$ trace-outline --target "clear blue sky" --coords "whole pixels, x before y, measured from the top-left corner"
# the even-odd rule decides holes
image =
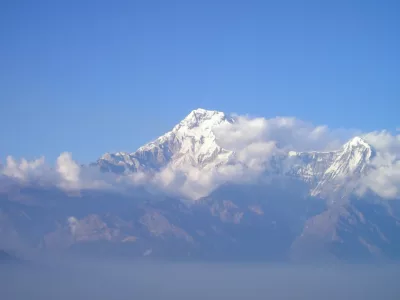
[[[369,130],[386,128],[392,130],[399,126],[400,88],[400,1],[337,0],[333,1],[221,1],[172,1],[32,1],[2,0],[0,6],[0,161],[9,154],[31,158],[43,155],[53,161],[61,151],[71,151],[74,157],[82,162],[93,161],[104,152],[122,150],[131,151],[168,130],[191,110],[199,107],[269,117],[278,116],[293,116],[319,124],[326,124],[332,127],[348,127]]]

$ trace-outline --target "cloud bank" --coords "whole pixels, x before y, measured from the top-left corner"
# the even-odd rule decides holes
[[[339,149],[346,141],[357,135],[361,136],[375,149],[375,155],[368,166],[369,172],[359,180],[358,190],[360,194],[371,191],[385,198],[395,198],[400,196],[400,135],[384,131],[365,133],[352,129],[331,129],[326,126],[316,126],[310,123],[294,118],[280,117],[269,119],[244,116],[234,116],[234,123],[224,122],[213,129],[216,144],[225,151],[221,164],[200,168],[194,164],[168,165],[157,173],[149,174],[140,172],[120,175],[99,172],[99,168],[79,165],[68,152],[61,153],[54,164],[48,164],[43,157],[35,160],[29,161],[22,159],[18,161],[9,155],[0,170],[3,176],[14,180],[22,184],[33,183],[43,185],[51,185],[67,191],[78,191],[84,189],[105,189],[124,190],[141,185],[181,195],[187,198],[195,199],[206,195],[220,185],[228,181],[239,182],[246,182],[255,180],[271,168],[271,158],[281,155],[287,155],[288,151],[302,152],[307,151],[330,151]]]
[[[337,150],[349,139],[360,133],[358,130],[336,129],[332,130],[325,126],[315,126],[311,123],[302,121],[295,118],[280,117],[271,119],[259,118],[253,118],[246,116],[234,116],[234,122],[224,122],[214,128],[215,139],[218,146],[233,153],[231,157],[226,162],[215,167],[205,168],[200,169],[190,164],[175,166],[168,166],[156,176],[156,184],[169,191],[178,191],[185,196],[195,199],[206,195],[222,184],[228,182],[242,183],[253,182],[258,179],[271,169],[270,160],[275,155],[287,155],[288,151],[324,151]]]
[[[263,142],[275,142],[280,149],[285,149],[297,151],[325,151],[338,149],[341,145],[352,137],[360,133],[360,131],[352,129],[330,129],[326,126],[314,126],[313,124],[291,117],[278,117],[270,119],[260,118],[253,118],[246,116],[237,116],[234,123],[224,123],[215,130],[216,135],[221,146],[228,149],[244,148],[254,143]]]
[[[386,131],[376,131],[368,133],[363,136],[366,141],[373,146],[376,152],[376,156],[371,160],[371,169],[366,176],[361,179],[361,193],[370,190],[382,197],[387,198],[396,198],[400,197],[400,135],[394,135]]]

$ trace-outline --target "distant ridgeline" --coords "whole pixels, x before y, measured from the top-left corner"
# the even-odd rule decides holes
[[[264,130],[277,127],[278,133],[285,127],[289,134],[296,125],[292,119],[250,120],[226,115],[221,112],[198,109],[193,111],[169,132],[131,153],[124,152],[106,153],[90,166],[79,167],[72,163],[73,171],[54,174],[58,181],[52,182],[50,173],[41,181],[30,180],[32,171],[20,180],[22,167],[14,176],[4,176],[0,182],[0,240],[6,249],[13,249],[11,245],[58,253],[112,254],[151,258],[221,260],[259,260],[276,261],[299,260],[338,260],[343,261],[400,260],[400,212],[399,189],[395,186],[400,160],[395,161],[397,156],[387,155],[365,136],[354,137],[330,151],[312,151],[308,148],[285,147],[285,140],[271,144],[269,138],[259,141],[265,133],[247,135],[258,128]],[[311,135],[313,141],[323,130],[307,127],[300,137],[304,139]],[[0,261],[17,261],[18,257],[6,251],[0,251]],[[286,134],[285,138],[299,141],[299,137]]]

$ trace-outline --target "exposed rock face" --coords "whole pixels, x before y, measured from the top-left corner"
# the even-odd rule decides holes
[[[79,194],[65,194],[62,190],[37,187],[21,188],[10,183],[0,191],[0,247],[43,249],[50,251],[87,251],[91,254],[97,251],[140,257],[188,258],[218,260],[255,260],[324,259],[343,260],[400,259],[400,205],[398,200],[385,200],[372,193],[357,198],[354,193],[358,181],[369,173],[372,167],[371,162],[376,154],[375,149],[360,137],[355,137],[335,151],[323,152],[312,152],[278,151],[270,157],[269,167],[261,174],[265,179],[244,184],[222,181],[209,193],[195,201],[182,201],[168,194],[159,195],[137,188],[126,194],[107,192],[86,191]],[[220,126],[233,125],[236,119],[221,112],[199,109],[192,112],[169,132],[132,153],[106,153],[94,164],[104,171],[120,174],[142,172],[150,176],[167,168],[184,172],[189,169],[199,172],[214,171],[240,163],[243,170],[250,167],[244,162],[237,162],[238,154],[234,150],[221,147],[215,131]]]
[[[96,163],[103,170],[119,173],[142,172],[150,174],[168,167],[174,170],[181,170],[185,171],[189,168],[194,168],[201,172],[208,170],[216,170],[228,165],[239,164],[244,168],[249,167],[238,161],[237,154],[234,150],[225,149],[220,146],[215,131],[222,126],[235,123],[235,118],[228,116],[221,112],[198,109],[192,112],[169,132],[154,141],[147,144],[132,153],[125,153],[121,152],[104,154]],[[350,185],[368,172],[370,162],[374,155],[373,147],[360,137],[355,137],[335,151],[325,152],[303,152],[287,151],[284,155],[280,150],[271,158],[270,167],[265,171],[276,176],[289,176],[307,183],[313,196],[328,195],[333,191],[341,191],[351,192],[354,186]]]
[[[213,131],[216,127],[228,122],[232,122],[224,113],[215,111],[209,111],[201,109],[197,109],[192,112],[169,132],[152,142],[145,145],[132,153],[117,152],[113,154],[107,153],[100,158],[97,163],[102,169],[106,170],[119,172],[132,171],[143,171],[147,172],[158,171],[170,163],[175,167],[187,164],[201,168],[215,166],[220,163],[227,162],[232,152],[224,149],[217,144],[216,137]]]

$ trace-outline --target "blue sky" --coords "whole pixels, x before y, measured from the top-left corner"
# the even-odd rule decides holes
[[[199,107],[264,117],[291,116],[331,127],[358,128],[365,131],[384,128],[394,130],[399,127],[400,65],[400,1],[222,1],[32,1],[4,0],[0,5],[0,160],[9,155],[32,158],[44,155],[52,161],[63,151],[71,151],[75,159],[84,162],[92,161],[106,151],[133,151],[139,146],[165,132],[192,110]]]

